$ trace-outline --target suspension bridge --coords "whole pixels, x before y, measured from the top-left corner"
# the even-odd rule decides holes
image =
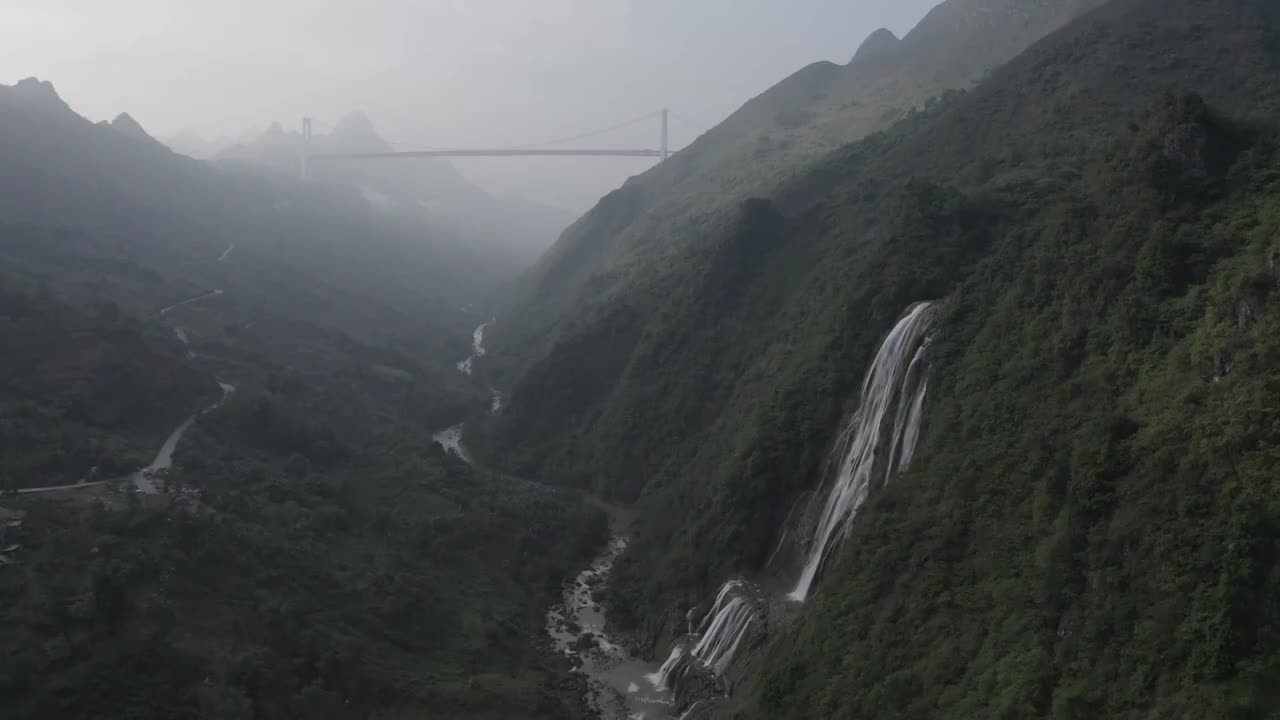
[[[571,137],[531,144],[499,148],[458,148],[414,147],[401,143],[387,143],[404,149],[375,152],[333,153],[315,153],[311,151],[312,118],[303,117],[302,122],[303,153],[301,160],[301,174],[306,177],[311,166],[348,161],[381,160],[397,160],[433,158],[530,157],[584,157],[651,158],[664,161],[674,152],[670,147],[669,137],[671,112],[666,108],[656,112],[621,124]],[[580,141],[629,126],[642,120],[659,119],[658,147],[654,148],[566,147],[555,147],[567,142]]]

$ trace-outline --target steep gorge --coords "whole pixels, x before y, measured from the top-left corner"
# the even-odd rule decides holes
[[[809,172],[812,165],[843,145],[887,128],[944,91],[968,88],[1036,41],[1104,0],[948,0],[931,12],[889,52],[862,52],[845,66],[822,61],[802,69],[755,98],[674,157],[624,184],[568,229],[515,290],[508,333],[495,341],[496,361],[513,374],[565,339],[566,319],[580,313],[583,306],[595,308],[654,275],[668,275],[673,259],[716,229],[748,197],[771,194]],[[877,32],[866,43],[871,50],[884,47]]]
[[[729,638],[752,672],[735,680],[728,706],[686,697],[683,712],[751,717],[1044,717],[1255,716],[1271,703],[1265,679],[1278,662],[1270,641],[1280,510],[1272,500],[1280,427],[1268,403],[1278,389],[1275,290],[1280,224],[1273,115],[1280,99],[1276,12],[1261,0],[1115,0],[1030,48],[969,93],[950,93],[880,134],[843,148],[733,211],[709,213],[689,243],[633,245],[658,272],[600,277],[600,295],[560,320],[556,343],[524,372],[492,437],[510,447],[510,466],[634,501],[642,522],[609,587],[610,617],[633,630],[656,663],[727,581],[753,576],[772,598],[786,593],[806,564],[798,518],[832,472],[829,459],[878,344],[913,302],[937,300],[921,445],[898,482],[875,481],[839,552],[820,560],[822,583],[800,612],[766,603],[767,631]],[[565,394],[578,367],[595,378]]]

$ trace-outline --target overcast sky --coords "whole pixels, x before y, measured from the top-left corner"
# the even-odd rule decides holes
[[[50,80],[73,107],[95,121],[128,111],[159,138],[190,126],[206,136],[233,135],[277,120],[294,129],[303,115],[314,116],[321,132],[351,109],[365,110],[388,140],[434,146],[503,146],[535,142],[605,127],[669,106],[673,110],[672,142],[679,147],[782,78],[814,60],[848,61],[860,42],[879,26],[904,35],[936,0],[5,0],[0,5],[0,82],[10,83],[31,75]],[[470,177],[496,193],[516,193],[578,209],[647,165],[637,160],[473,161],[459,165]],[[657,121],[602,136],[595,145],[657,145]]]

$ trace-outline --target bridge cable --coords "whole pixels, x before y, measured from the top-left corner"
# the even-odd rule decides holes
[[[517,150],[556,145],[597,136],[628,127],[643,121],[657,117],[660,112],[651,112],[641,116],[606,128],[571,136],[540,142],[524,144],[501,148],[505,150]]]

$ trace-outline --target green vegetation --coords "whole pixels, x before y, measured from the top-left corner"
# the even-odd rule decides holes
[[[187,718],[203,720],[298,718],[580,719],[584,688],[549,646],[543,622],[564,581],[594,554],[608,532],[603,513],[577,495],[472,467],[445,455],[430,437],[490,402],[489,388],[456,372],[477,320],[456,309],[492,279],[481,256],[406,219],[380,216],[346,190],[199,164],[174,155],[138,132],[93,125],[67,108],[47,84],[26,81],[0,90],[0,442],[0,482],[5,487],[38,486],[125,474],[146,465],[178,422],[213,405],[224,382],[237,388],[188,430],[157,495],[139,495],[112,484],[0,498],[3,507],[27,512],[21,527],[0,527],[6,548],[0,555],[0,709],[2,718]]]
[[[425,440],[428,431],[401,417],[387,417],[370,433],[383,439],[376,445],[354,447],[305,409],[334,387],[294,387],[287,395],[239,391],[225,407],[203,419],[178,455],[179,469],[167,479],[180,493],[144,501],[116,495],[81,508],[47,500],[30,503],[20,562],[0,573],[4,612],[0,642],[6,649],[0,680],[7,717],[259,718],[434,717],[449,718],[574,717],[577,699],[572,683],[560,689],[566,670],[541,651],[543,615],[559,594],[559,584],[602,543],[605,529],[601,514],[570,495],[472,469]],[[368,421],[387,412],[360,392],[341,393],[345,408]]]
[[[0,373],[0,488],[73,483],[86,477],[95,466],[98,479],[123,475],[147,464],[174,425],[217,395],[217,385],[184,363],[181,351],[162,328],[146,326],[136,318],[124,316],[114,303],[107,302],[88,312],[60,302],[45,288],[27,289],[0,276]]]
[[[1241,131],[1210,114],[1198,98],[1163,99],[1134,135],[1103,145],[1084,165],[1082,194],[1059,193],[1037,212],[1036,221],[1011,228],[977,272],[957,287],[938,326],[928,437],[912,471],[874,498],[850,534],[844,555],[796,636],[778,643],[750,716],[769,718],[938,714],[959,717],[1265,717],[1277,707],[1271,679],[1280,663],[1277,647],[1280,507],[1274,470],[1280,439],[1276,409],[1280,273],[1280,182],[1276,133]]]
[[[527,280],[521,310],[501,320],[508,373],[522,372],[505,411],[479,434],[488,390],[453,371],[470,329],[445,292],[414,284],[426,259],[392,229],[360,221],[321,191],[266,196],[302,204],[298,215],[241,215],[210,237],[184,222],[184,242],[159,243],[167,213],[108,221],[92,192],[55,224],[10,204],[4,252],[23,291],[0,295],[0,340],[37,339],[38,355],[15,354],[3,400],[5,450],[66,436],[4,465],[8,472],[60,471],[154,433],[110,392],[149,393],[180,384],[193,400],[218,377],[239,389],[194,427],[160,497],[89,493],[62,500],[6,498],[28,512],[15,565],[0,567],[0,702],[12,718],[581,717],[581,687],[546,650],[541,625],[560,583],[603,539],[605,522],[574,490],[633,503],[640,521],[609,585],[610,614],[650,648],[685,627],[685,611],[737,573],[786,586],[796,568],[767,562],[791,514],[820,484],[830,446],[879,341],[912,301],[939,299],[924,440],[909,471],[873,494],[794,623],[775,622],[729,712],[739,718],[1275,718],[1280,599],[1280,303],[1280,14],[1269,0],[1113,0],[996,69],[990,69],[1094,2],[951,2],[899,44],[883,37],[852,66],[814,65],[758,99],[691,149],[603,200]],[[445,455],[427,438],[470,413],[468,442],[504,472],[473,468]],[[153,310],[215,286],[226,296],[180,310],[195,357],[184,358]],[[26,389],[59,353],[108,360],[76,367],[58,393]],[[237,273],[208,260],[227,244],[226,227],[246,231]],[[174,181],[149,189],[177,215],[189,210],[165,191]],[[102,296],[120,303],[93,311],[75,300]],[[554,479],[574,491],[530,484],[519,477]],[[64,117],[78,143],[96,133]],[[349,239],[375,229],[376,243],[355,247]],[[205,176],[161,164],[192,183]]]
[[[1103,4],[1103,0],[948,0],[932,11],[888,52],[863,54],[846,65],[821,62],[808,66],[756,97],[681,152],[605,197],[594,209],[568,229],[517,288],[509,308],[503,311],[504,331],[493,334],[490,363],[516,379],[520,371],[550,352],[569,322],[589,315],[617,292],[629,292],[632,284],[669,271],[675,255],[701,242],[717,221],[751,196],[772,194],[810,172],[812,165],[848,143],[889,127],[946,90],[970,88],[995,68],[1079,14]],[[882,42],[880,30],[866,41],[872,50]]]
[[[733,212],[710,213],[679,247],[631,244],[637,264],[596,276],[602,292],[561,320],[555,344],[532,360],[493,436],[514,468],[593,487],[638,502],[643,528],[617,566],[610,611],[654,643],[682,622],[681,612],[734,573],[766,573],[781,586],[794,580],[794,568],[764,566],[793,504],[819,483],[825,456],[879,340],[913,300],[945,299],[937,326],[925,439],[909,474],[873,495],[796,627],[774,627],[765,674],[737,700],[742,717],[1270,717],[1277,703],[1269,681],[1276,668],[1277,579],[1276,418],[1280,194],[1275,113],[1280,106],[1280,17],[1262,0],[1118,0],[1036,45],[971,92],[944,94],[888,131],[848,146]]]

